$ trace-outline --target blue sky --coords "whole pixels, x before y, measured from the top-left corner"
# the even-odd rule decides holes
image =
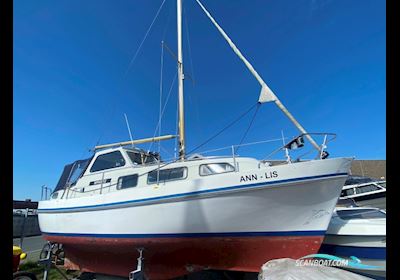
[[[176,33],[175,0],[167,0],[134,62],[128,67],[161,2],[136,0],[107,1],[103,0],[28,1],[16,0],[14,4],[14,111],[13,119],[14,137],[13,153],[14,199],[40,199],[40,186],[44,184],[54,188],[65,164],[90,156],[89,149],[97,143],[107,143],[129,140],[123,113],[127,114],[135,138],[152,137],[159,115],[160,59],[162,39],[176,54]],[[386,23],[385,1],[371,0],[314,0],[254,1],[202,0],[205,5],[276,94],[308,131],[338,133],[338,138],[328,146],[331,156],[354,156],[360,159],[386,159]],[[184,38],[185,96],[187,149],[191,150],[233,120],[257,101],[260,89],[258,84],[193,0],[184,0]],[[273,103],[262,104],[244,143],[279,138],[282,130],[287,137],[298,135],[297,131]],[[240,122],[201,149],[206,150],[239,143],[251,119],[250,113]],[[174,83],[162,123],[162,134],[175,134],[177,87]],[[166,53],[164,57],[163,86],[164,103],[176,71],[174,58]],[[261,159],[281,143],[240,150],[240,155],[254,156]],[[173,155],[174,141],[162,143],[162,155],[167,158]]]

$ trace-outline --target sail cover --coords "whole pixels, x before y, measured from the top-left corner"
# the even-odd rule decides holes
[[[81,160],[79,160],[65,166],[62,174],[54,190],[54,192],[64,189],[69,185],[74,185],[78,179],[82,176],[86,169],[92,158],[92,157],[87,159]]]

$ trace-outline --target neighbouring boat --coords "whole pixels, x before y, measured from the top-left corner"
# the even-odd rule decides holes
[[[86,160],[80,160],[66,166],[50,200],[40,201],[38,210],[40,227],[44,237],[49,241],[63,244],[67,267],[106,274],[125,276],[132,272],[132,279],[142,272],[150,279],[167,279],[203,269],[232,270],[258,272],[262,264],[269,260],[283,257],[298,258],[308,254],[316,253],[319,249],[341,190],[350,170],[352,158],[327,158],[326,146],[329,134],[325,135],[323,144],[318,145],[312,137],[293,117],[198,0],[195,0],[262,86],[258,104],[272,101],[281,109],[300,131],[301,135],[275,151],[286,150],[287,160],[279,163],[237,156],[234,148],[230,156],[216,157],[188,156],[185,149],[183,101],[183,78],[181,18],[181,0],[177,0],[179,111],[179,159],[168,162],[162,161],[160,155],[131,146],[152,141],[172,139],[175,135],[170,135],[97,146],[92,157]],[[291,160],[289,150],[304,146],[304,137],[318,150],[314,160]]]
[[[344,199],[352,199],[357,206],[365,206],[374,207],[386,210],[386,180],[376,180],[366,177],[352,176],[348,179],[347,179],[341,193],[338,203],[340,204]]]
[[[333,215],[327,231],[326,236],[319,252],[342,257],[354,261],[355,258],[359,259],[361,264],[359,268],[349,267],[342,267],[352,271],[376,278],[378,277],[382,278],[386,277],[386,215],[385,211],[376,208],[368,207],[354,207],[350,208],[338,207]]]

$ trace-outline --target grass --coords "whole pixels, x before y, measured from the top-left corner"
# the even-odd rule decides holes
[[[38,280],[43,279],[44,271],[44,266],[41,265],[36,262],[28,261],[23,263],[19,266],[19,271],[26,271],[35,274]],[[48,280],[65,280],[65,279],[55,268],[51,268],[48,274]],[[71,279],[79,275],[79,271],[72,271],[66,270],[61,267],[57,267],[70,279]]]

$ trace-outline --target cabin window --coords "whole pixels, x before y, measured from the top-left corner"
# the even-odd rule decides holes
[[[101,155],[98,156],[95,161],[90,170],[90,172],[94,172],[113,168],[120,167],[125,165],[125,161],[120,151],[115,151],[113,152]]]
[[[341,195],[341,196],[345,196],[354,195],[354,189],[352,188],[344,190],[342,190]]]
[[[57,199],[58,195],[58,192],[54,192],[51,196],[51,199]]]
[[[386,214],[378,210],[372,209],[361,209],[359,210],[341,210],[337,211],[338,216],[342,219],[346,220],[357,219],[369,219],[382,218],[386,218]]]
[[[218,174],[224,173],[231,172],[235,171],[234,167],[231,164],[227,163],[212,163],[208,164],[204,164],[200,165],[199,175],[204,176]]]
[[[149,185],[150,184],[157,183],[157,181],[162,182],[177,180],[185,179],[187,176],[187,168],[185,167],[181,167],[177,168],[173,168],[169,169],[157,170],[149,172],[147,181]]]
[[[359,194],[373,191],[377,191],[381,189],[377,186],[373,184],[369,184],[371,185],[361,186],[357,188],[356,189],[356,193]]]
[[[76,185],[76,184],[78,180],[85,171],[91,159],[88,159],[84,160],[76,161],[73,166],[73,170],[71,172],[70,179],[69,177],[69,182],[71,185],[72,186]]]
[[[141,154],[136,152],[127,152],[128,155],[131,161],[135,164],[142,164]]]
[[[143,154],[143,159],[144,163],[154,163],[158,161],[156,157],[154,155],[148,154]]]
[[[132,174],[134,175],[130,175],[121,177],[118,178],[117,189],[124,189],[133,187],[137,186],[138,180],[138,174]]]
[[[127,152],[130,159],[133,163],[134,164],[141,164],[152,163],[157,162],[157,158],[153,155],[152,154],[148,154],[136,152]]]

